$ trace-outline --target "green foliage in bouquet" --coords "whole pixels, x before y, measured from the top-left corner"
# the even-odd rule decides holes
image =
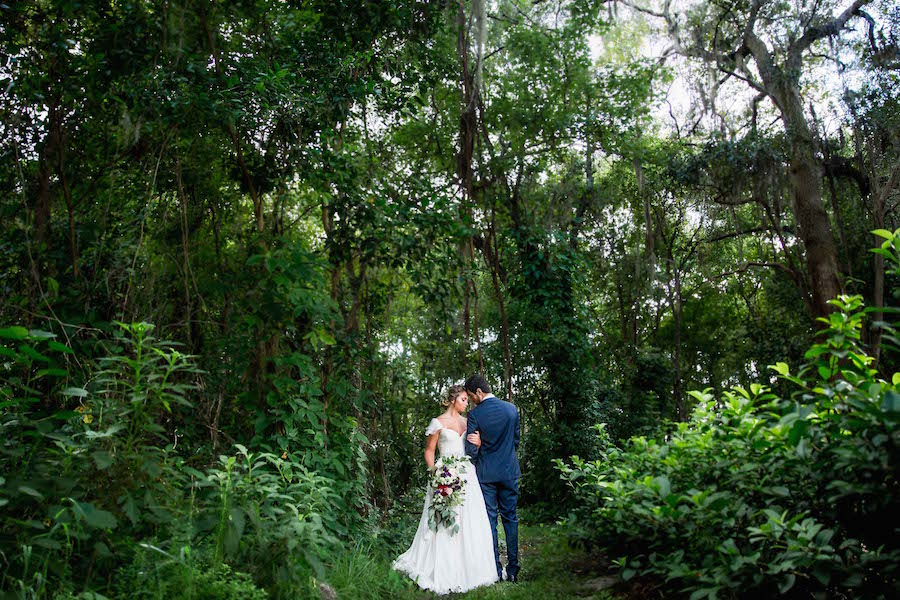
[[[462,476],[471,463],[465,458],[448,457],[442,460],[442,464],[436,465],[429,480],[429,487],[432,494],[432,500],[429,508],[428,523],[432,531],[437,532],[440,526],[447,529],[451,536],[459,532],[459,526],[457,522],[457,508],[462,505],[466,482]]]

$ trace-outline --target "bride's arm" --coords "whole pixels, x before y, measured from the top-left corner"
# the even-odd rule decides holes
[[[437,431],[428,437],[424,454],[425,458],[425,462],[429,470],[433,469],[435,460],[435,452],[440,434],[440,431]]]
[[[480,432],[476,431],[475,433],[467,435],[466,440],[477,448],[481,448],[481,443]]]

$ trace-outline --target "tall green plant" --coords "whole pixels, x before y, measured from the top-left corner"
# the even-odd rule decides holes
[[[3,565],[0,590],[13,590],[22,597],[46,598],[54,589],[95,590],[116,596],[134,594],[147,598],[165,598],[176,592],[186,597],[225,598],[260,595],[259,585],[280,599],[307,593],[324,573],[324,561],[338,549],[353,523],[356,505],[347,500],[347,481],[357,481],[355,476],[336,481],[317,472],[307,448],[294,448],[276,453],[252,451],[237,443],[234,455],[222,455],[214,466],[187,466],[196,450],[182,442],[175,424],[182,421],[198,371],[191,359],[169,343],[155,338],[150,323],[119,324],[116,335],[94,346],[107,349],[104,356],[79,358],[89,373],[86,385],[74,387],[64,359],[73,353],[50,333],[16,327],[0,329],[3,381],[0,391],[0,473],[0,559]],[[154,555],[153,578],[137,592],[130,588]],[[253,577],[253,582],[229,569],[232,564]]]
[[[79,372],[70,374],[63,357],[78,365],[70,348],[56,341],[51,333],[12,327],[0,331],[7,342],[0,352],[7,357],[0,428],[3,432],[0,460],[6,481],[0,482],[0,500],[5,506],[0,543],[6,578],[22,581],[37,564],[45,579],[75,576],[89,582],[99,568],[127,550],[134,533],[148,534],[159,531],[174,521],[185,478],[181,475],[163,422],[174,406],[188,406],[184,395],[191,385],[186,376],[195,371],[187,357],[151,336],[152,325],[142,323],[120,326],[120,330],[108,345],[108,354],[97,361],[101,366],[85,385],[74,386],[70,380]],[[89,369],[94,366],[88,357],[81,357]],[[44,586],[36,587],[39,596]]]

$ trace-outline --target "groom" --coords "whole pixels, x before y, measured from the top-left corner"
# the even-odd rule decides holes
[[[508,562],[506,572],[508,581],[516,582],[519,570],[518,555],[518,522],[516,512],[518,493],[518,479],[522,476],[515,452],[518,447],[520,435],[520,421],[518,411],[513,404],[499,399],[491,393],[491,387],[482,375],[474,374],[466,380],[465,387],[469,400],[477,406],[468,412],[467,427],[466,453],[474,462],[491,526],[498,579],[502,579],[502,568],[499,556],[497,529],[498,507],[506,535]],[[473,445],[468,437],[480,431],[481,441],[480,447]]]

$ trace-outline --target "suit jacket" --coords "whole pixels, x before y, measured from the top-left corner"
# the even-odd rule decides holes
[[[518,411],[513,404],[492,396],[484,399],[481,403],[469,412],[467,418],[467,435],[478,431],[481,435],[482,444],[480,449],[467,441],[465,445],[466,453],[474,462],[479,483],[488,483],[521,478],[521,470],[516,456],[520,435],[520,420]]]

